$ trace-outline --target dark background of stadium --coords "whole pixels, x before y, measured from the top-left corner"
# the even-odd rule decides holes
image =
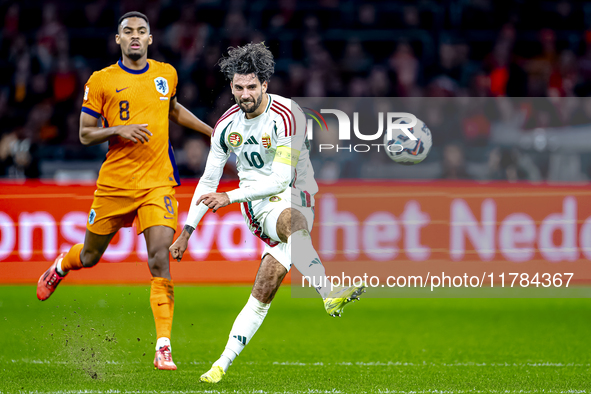
[[[591,123],[591,107],[586,99],[577,100],[578,107],[568,114],[560,114],[551,98],[591,95],[591,14],[591,3],[572,1],[504,1],[482,0],[410,1],[296,0],[266,1],[113,1],[103,0],[92,2],[0,1],[0,178],[45,178],[61,180],[94,180],[107,146],[83,147],[78,140],[78,123],[84,83],[93,72],[116,62],[121,54],[114,40],[118,16],[133,9],[148,14],[154,39],[147,56],[173,64],[179,73],[178,100],[211,126],[231,104],[230,88],[215,64],[228,47],[264,40],[276,56],[277,66],[269,91],[289,97],[343,96],[348,97],[504,97],[537,97],[547,101],[549,119],[542,125],[524,121],[524,129]],[[434,134],[434,147],[421,172],[410,173],[413,178],[436,179],[587,181],[591,175],[591,152],[553,152],[547,148],[529,149],[513,143],[497,144],[489,139],[490,123],[474,130],[470,123],[457,120],[457,127],[440,129],[427,121]],[[208,149],[207,140],[171,123],[170,134],[182,176],[193,178],[201,175]],[[339,161],[318,158],[314,164],[319,180],[377,177],[401,178],[401,171],[364,171],[364,155],[349,155]],[[370,166],[394,167],[385,154]]]

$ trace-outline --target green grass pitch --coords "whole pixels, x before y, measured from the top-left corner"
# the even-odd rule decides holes
[[[172,345],[178,371],[157,371],[153,369],[155,333],[147,286],[74,286],[62,285],[48,302],[37,301],[34,286],[0,286],[0,392],[73,393],[362,393],[591,393],[591,299],[365,299],[347,307],[342,319],[331,318],[324,312],[321,299],[293,299],[288,285],[280,290],[262,327],[231,368],[223,381],[215,386],[198,383],[199,375],[207,370],[223,349],[233,320],[247,300],[251,287],[177,286]]]

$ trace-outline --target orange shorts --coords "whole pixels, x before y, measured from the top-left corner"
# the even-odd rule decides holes
[[[137,234],[141,233],[147,228],[160,225],[172,228],[176,233],[178,217],[178,203],[175,197],[174,187],[166,186],[149,189],[129,190],[106,186],[100,186],[96,191],[87,222],[87,228],[90,232],[100,235],[106,235],[116,232],[122,227],[131,227],[136,219]]]

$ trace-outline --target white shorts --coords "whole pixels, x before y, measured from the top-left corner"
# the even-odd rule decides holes
[[[261,258],[268,254],[272,256],[277,260],[289,271],[291,267],[291,256],[287,249],[287,243],[283,243],[279,238],[276,228],[278,219],[281,213],[286,209],[291,208],[296,209],[304,215],[307,221],[308,227],[308,232],[312,230],[314,218],[314,207],[301,207],[291,203],[291,190],[287,189],[284,193],[260,200],[241,203],[241,210],[247,224],[252,233],[263,241],[265,245]]]

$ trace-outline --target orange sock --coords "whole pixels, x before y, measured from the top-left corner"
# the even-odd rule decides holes
[[[163,337],[170,338],[171,332],[174,308],[174,285],[172,280],[159,277],[153,277],[151,280],[151,289],[150,302],[154,317],[156,327],[157,339]]]
[[[61,262],[61,271],[66,272],[72,270],[78,270],[84,268],[81,261],[80,257],[80,253],[83,247],[83,244],[76,244],[70,249]]]

